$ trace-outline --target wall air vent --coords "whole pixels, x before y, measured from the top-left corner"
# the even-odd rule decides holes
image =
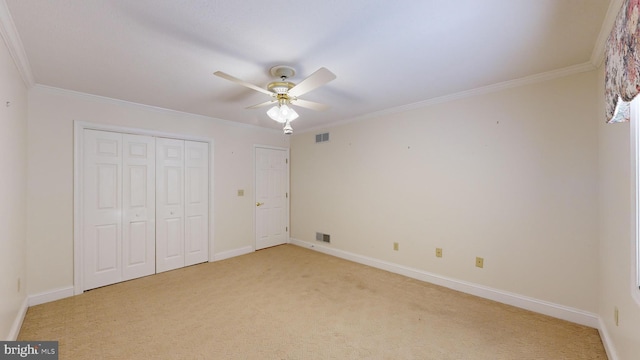
[[[315,142],[318,143],[325,142],[329,141],[329,133],[327,132],[328,133],[316,134],[315,138]]]
[[[328,243],[330,243],[330,236],[329,234],[319,233],[321,232],[316,232],[316,240],[318,241],[322,241]]]

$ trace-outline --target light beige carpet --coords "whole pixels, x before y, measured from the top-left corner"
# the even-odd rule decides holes
[[[227,260],[193,266],[98,289],[73,297],[29,308],[18,340],[58,340],[60,359],[490,359],[606,359],[605,351],[596,330],[450,290],[290,245],[284,245]]]

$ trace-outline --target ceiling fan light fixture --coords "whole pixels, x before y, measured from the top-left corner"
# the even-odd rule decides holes
[[[271,119],[280,123],[285,123],[289,121],[292,121],[298,118],[299,116],[296,111],[287,105],[283,104],[279,105],[273,107],[267,111],[267,114]]]
[[[273,107],[267,111],[267,115],[273,120],[281,123],[285,123],[286,119],[283,119],[282,117],[278,106],[275,106]]]
[[[299,116],[296,111],[292,108],[285,104],[280,107],[280,113],[284,116],[286,120],[291,121],[292,121],[298,118]]]

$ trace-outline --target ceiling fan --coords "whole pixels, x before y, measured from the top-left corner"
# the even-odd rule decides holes
[[[220,71],[216,71],[214,75],[270,96],[271,100],[248,107],[246,109],[252,109],[275,104],[272,108],[267,111],[267,115],[272,119],[280,123],[285,124],[283,129],[285,134],[290,134],[294,131],[289,123],[299,116],[289,105],[293,105],[315,110],[320,111],[326,110],[328,106],[324,104],[297,98],[335,79],[337,76],[327,69],[323,67],[319,69],[296,85],[287,80],[295,75],[295,69],[291,67],[282,65],[278,65],[270,68],[270,74],[279,79],[268,84],[266,89],[244,81]]]

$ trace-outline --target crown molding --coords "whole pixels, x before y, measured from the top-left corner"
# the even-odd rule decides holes
[[[590,61],[596,68],[601,66],[604,61],[605,53],[605,46],[618,14],[625,0],[611,0],[595,44],[591,56]]]
[[[11,56],[27,88],[32,88],[35,84],[35,80],[32,73],[30,65],[10,12],[5,0],[0,0],[0,35],[4,40]]]
[[[391,108],[340,121],[323,126],[315,127],[299,131],[299,133],[304,133],[344,125],[350,123],[383,116],[390,115],[448,102],[495,92],[507,89],[519,87],[551,80],[579,73],[595,70],[597,68],[590,61],[584,63],[516,79],[468,90],[429,99],[422,101]]]
[[[198,119],[202,119],[219,123],[219,124],[233,127],[257,130],[268,132],[282,133],[282,130],[229,120],[198,114],[149,105],[98,95],[60,88],[41,84],[35,84],[32,90],[44,91],[65,96],[70,96],[105,103],[107,103],[150,111],[183,116]]]

